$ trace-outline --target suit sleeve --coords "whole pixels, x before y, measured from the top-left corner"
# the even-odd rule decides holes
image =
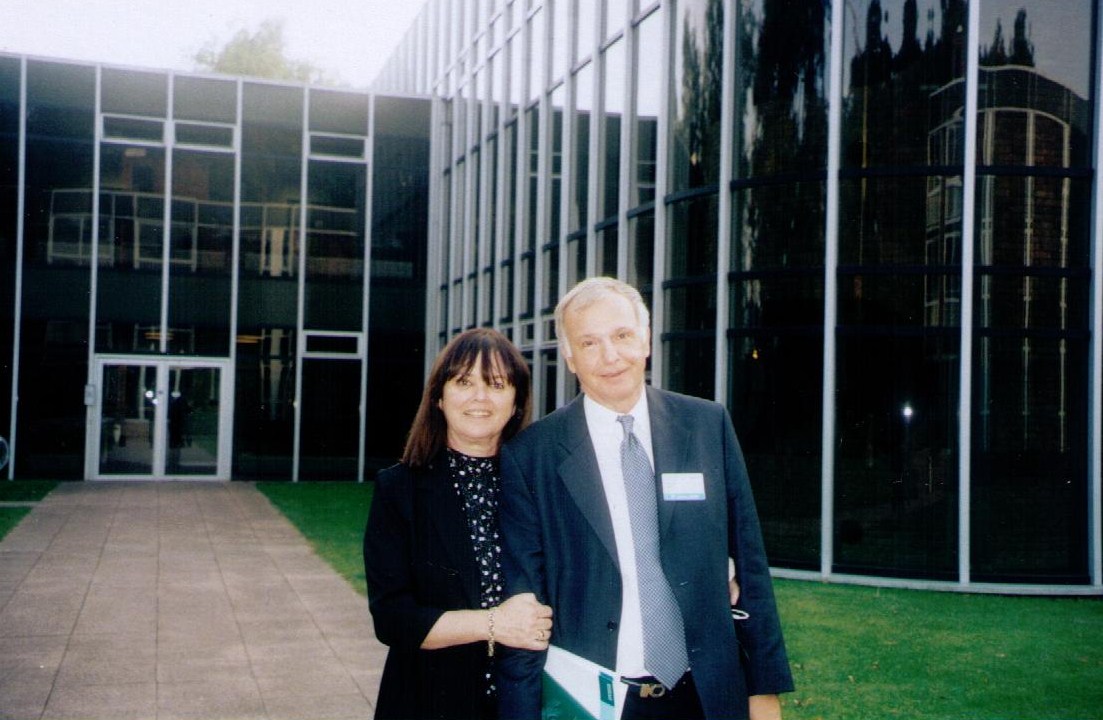
[[[411,481],[407,472],[383,472],[377,480],[363,542],[364,563],[370,609],[378,639],[388,646],[418,649],[444,610],[422,605],[417,596],[413,569],[414,555],[412,544],[413,507]]]
[[[728,413],[722,409],[725,472],[728,496],[729,536],[729,554],[735,565],[736,577],[740,585],[740,607],[751,615],[748,619],[737,624],[739,640],[747,655],[745,671],[749,695],[771,694],[792,691],[794,687],[773,592],[770,573],[759,521],[743,455]]]
[[[502,560],[507,596],[532,591],[541,602],[547,602],[544,562],[539,516],[532,491],[508,446],[501,453],[502,493],[499,505],[499,518],[503,549]],[[499,697],[499,717],[505,720],[537,720],[541,717],[542,697],[542,676],[546,653],[506,647],[501,647],[500,656],[495,664]]]

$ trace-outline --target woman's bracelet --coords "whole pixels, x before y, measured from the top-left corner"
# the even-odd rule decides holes
[[[495,628],[494,615],[496,608],[491,606],[488,613],[488,640],[487,653],[488,657],[493,657],[495,648]]]

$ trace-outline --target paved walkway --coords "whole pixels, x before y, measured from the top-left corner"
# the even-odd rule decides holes
[[[371,718],[386,649],[375,640],[366,601],[309,549],[296,529],[249,483],[74,482],[61,484],[0,543],[0,719],[152,719],[199,718],[211,720]]]

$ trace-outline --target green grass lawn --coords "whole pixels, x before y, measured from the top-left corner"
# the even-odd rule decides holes
[[[1012,597],[882,589],[786,580],[774,583],[798,691],[783,696],[785,720],[881,720],[887,718],[946,720],[1103,720],[1103,600]],[[361,593],[365,591],[360,542],[374,484],[324,483],[262,483],[257,486],[308,537],[319,553]]]
[[[58,485],[56,481],[16,481],[0,480],[0,503],[16,502],[21,503],[31,503],[36,502],[44,497]],[[0,539],[6,536],[29,512],[32,508],[28,506],[0,506]]]
[[[319,556],[323,558],[359,592],[366,595],[366,589],[362,550],[363,533],[375,483],[323,482],[259,482],[256,486],[306,537]]]

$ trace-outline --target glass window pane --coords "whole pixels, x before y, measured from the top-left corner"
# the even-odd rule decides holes
[[[534,250],[540,240],[537,224],[537,202],[539,183],[539,106],[529,109],[526,118],[527,145],[526,190],[525,207],[527,230],[524,240],[524,251],[529,252]]]
[[[624,112],[624,98],[626,77],[625,70],[625,41],[620,39],[607,49],[604,54],[603,103],[603,132],[601,141],[604,147],[603,200],[601,207],[601,218],[615,217],[618,212],[620,165],[620,142],[621,124]]]
[[[159,143],[164,142],[164,122],[156,120],[146,120],[131,118],[104,117],[103,130],[105,138],[113,138],[129,139]]]
[[[179,119],[231,124],[236,122],[237,109],[236,96],[237,83],[231,80],[223,80],[176,75],[173,82],[173,117]]]
[[[229,149],[233,147],[234,132],[232,127],[204,125],[180,122],[175,124],[175,139],[178,144],[199,145],[225,148]]]
[[[167,76],[163,73],[104,68],[102,72],[102,84],[101,107],[103,113],[110,113],[141,115],[163,118],[167,115]]]
[[[883,166],[942,164],[948,159],[960,164],[962,135],[955,133],[948,137],[959,149],[949,153],[931,152],[931,134],[941,126],[960,123],[965,55],[961,50],[967,33],[967,3],[932,4],[926,8],[926,18],[919,18],[918,4],[911,0],[871,0],[857,4],[856,13],[844,13],[844,78],[843,165],[860,168]]]
[[[88,345],[94,133],[95,68],[83,66],[27,60],[23,294],[20,328],[20,367],[18,395],[19,469],[20,476],[77,479],[84,477],[85,430],[87,410],[83,404],[83,386],[87,381]],[[15,194],[19,183],[12,181],[8,211],[0,222],[0,233],[7,227],[14,228],[16,215]],[[17,171],[18,142],[11,142],[4,151],[12,161],[7,172]],[[0,242],[14,270],[14,232],[8,243]],[[17,111],[2,120],[9,132],[17,132]]]
[[[290,278],[298,274],[297,258],[302,141],[303,93],[301,89],[247,83],[244,87],[244,104],[242,129],[241,291],[247,297],[259,292],[261,286],[282,287],[280,308],[294,310],[294,285],[265,283],[261,277]],[[295,325],[295,315],[267,318],[266,323]],[[239,304],[239,312],[251,317],[256,315],[257,307],[243,302]],[[252,323],[261,324],[260,318],[253,318]]]
[[[957,465],[956,458],[959,339],[957,333],[891,334],[873,329],[854,335],[841,329],[837,349],[836,457],[835,470],[835,571],[949,579],[957,576]]]
[[[547,195],[548,231],[547,242],[557,242],[561,241],[561,223],[562,175],[564,156],[563,138],[564,126],[564,107],[566,91],[564,85],[560,85],[550,96],[551,126],[551,154],[549,186]]]
[[[589,150],[593,87],[593,63],[587,63],[575,76],[575,97],[573,147],[571,158],[573,163],[572,174],[573,190],[570,194],[570,207],[568,231],[572,232],[586,227],[588,215],[588,198],[590,165]]]
[[[101,148],[100,241],[97,292],[97,327],[96,348],[98,352],[160,353],[161,296],[164,255],[165,150],[160,148],[115,145],[104,143]]]
[[[982,117],[994,116],[996,122],[981,123],[993,135],[987,143],[977,144],[985,158],[981,163],[999,164],[998,152],[1003,148],[1016,154],[1003,162],[1014,164],[1091,167],[1091,105],[1094,95],[1091,79],[1092,73],[1093,3],[1087,0],[1072,0],[1055,5],[1043,0],[994,0],[982,3],[980,13],[980,82],[978,103]]]
[[[627,11],[630,0],[605,0],[605,36],[610,37],[624,29],[627,17]]]
[[[518,230],[518,196],[517,185],[519,152],[518,127],[516,122],[505,127],[506,156],[503,176],[505,205],[503,209],[504,235],[501,257],[507,261],[514,257]]]
[[[760,17],[741,9],[735,23],[737,33],[736,54],[737,112],[742,113],[734,128],[734,175],[736,179],[792,173],[806,174],[821,171],[826,167],[829,29],[830,4],[814,0],[798,0],[791,2],[765,4]]]
[[[653,288],[654,266],[654,214],[652,210],[629,219],[628,282],[639,290],[650,308],[650,298]]]
[[[711,185],[719,182],[721,89],[723,44],[723,4],[715,0],[687,0],[680,4],[678,13],[674,20],[675,30],[673,72],[672,125],[670,131],[671,163],[671,191]]]
[[[960,175],[903,176],[862,176],[840,182],[840,210],[835,447],[835,571],[951,579],[957,573],[957,416],[960,363]]]
[[[239,322],[236,357],[233,472],[234,478],[263,479],[289,479],[292,474],[292,453],[294,445],[295,351],[295,327],[243,324]]]
[[[543,304],[542,313],[549,316],[554,310],[555,305],[558,301],[559,277],[559,263],[560,249],[559,245],[552,245],[542,251],[543,275]]]
[[[614,224],[604,227],[596,232],[596,271],[598,275],[613,277],[617,276],[619,232],[618,226]]]
[[[522,33],[515,33],[509,41],[509,106],[507,116],[507,121],[515,117],[521,104],[523,89],[524,68],[522,64]]]
[[[973,365],[972,566],[974,579],[1002,582],[1087,583],[1087,515],[1081,511],[1088,497],[1086,448],[1088,444],[1090,281],[1090,180],[1050,175],[1042,176],[978,176],[978,233]],[[1021,135],[1015,143],[1034,156],[1042,154],[1071,161],[1075,133]]]
[[[635,138],[636,152],[634,160],[635,168],[631,178],[631,195],[628,205],[632,208],[654,200],[657,169],[658,122],[661,90],[660,74],[637,70],[633,74],[636,87],[635,128]],[[661,10],[651,14],[638,26],[638,59],[660,58],[662,53],[661,36],[663,17]],[[635,67],[641,67],[638,60]]]
[[[170,235],[169,325],[171,332],[169,351],[175,354],[193,354],[228,357],[230,349],[231,280],[233,237],[234,160],[231,155],[177,149],[173,155],[173,214]]]
[[[730,392],[729,409],[746,461],[771,565],[819,570],[820,555],[821,509],[822,381],[823,337],[818,328],[811,331],[764,326],[760,331],[742,333],[730,340],[728,362]],[[807,296],[816,294],[821,281],[810,278],[777,283],[777,291]]]
[[[363,138],[338,137],[321,135],[312,135],[310,139],[310,150],[312,154],[352,158],[356,159],[365,157],[365,143]]]
[[[576,62],[589,57],[592,53],[595,40],[597,27],[595,17],[595,11],[597,3],[592,0],[578,0],[576,4],[577,12],[577,22],[574,27],[576,38]]]
[[[972,527],[972,574],[974,581],[1088,583],[1086,502],[1088,495],[1087,445],[1088,353],[1087,341],[1075,338],[982,336],[974,342],[974,381]]]
[[[357,135],[368,135],[368,97],[363,94],[349,93],[310,88],[310,131],[327,132]]]
[[[108,365],[103,368],[101,404],[101,428],[99,473],[116,475],[147,475],[153,470],[154,428],[157,405],[156,391],[157,366]]]
[[[310,329],[359,330],[362,326],[365,239],[364,216],[366,185],[366,166],[355,164],[312,160],[309,164],[309,203],[307,215],[305,326]]]
[[[715,391],[715,336],[711,333],[679,334],[664,339],[665,364],[666,378],[664,387],[673,391],[704,398],[713,399]],[[692,294],[683,289],[669,292],[667,296],[672,305],[707,304],[707,300],[701,297],[708,294],[704,287],[697,287]]]
[[[694,198],[670,206],[669,237],[676,240],[667,243],[667,279],[709,277],[709,282],[714,283],[717,259],[717,241],[718,203],[715,195]]]
[[[506,56],[505,52],[500,52],[489,60],[489,96],[490,100],[487,110],[485,130],[488,136],[498,131],[502,105],[505,100],[505,75],[504,70]]]
[[[21,80],[20,59],[0,57],[0,307],[15,308],[18,201],[19,169],[18,161],[20,146],[19,140]],[[0,383],[0,434],[6,438],[12,435],[10,426],[12,391],[11,382]],[[14,346],[15,329],[10,310],[5,313],[6,319],[0,326],[0,357],[11,359]]]
[[[306,359],[303,364],[302,377],[303,386],[302,397],[300,452],[300,480],[357,480],[360,429],[360,413],[361,363],[356,360],[330,360]]]
[[[167,418],[168,449],[165,460],[167,474],[212,476],[217,473],[218,459],[221,449],[219,445],[220,391],[220,368],[170,367],[169,372],[169,399]]]
[[[545,68],[544,51],[545,47],[544,28],[544,21],[545,15],[540,9],[530,19],[528,32],[529,46],[528,58],[529,62],[528,89],[528,98],[530,102],[538,98],[545,91]]]
[[[567,69],[567,55],[569,47],[568,26],[570,7],[573,3],[572,0],[556,0],[548,5],[549,12],[553,13],[553,23],[551,43],[552,58],[551,73],[552,83],[564,77]]]

